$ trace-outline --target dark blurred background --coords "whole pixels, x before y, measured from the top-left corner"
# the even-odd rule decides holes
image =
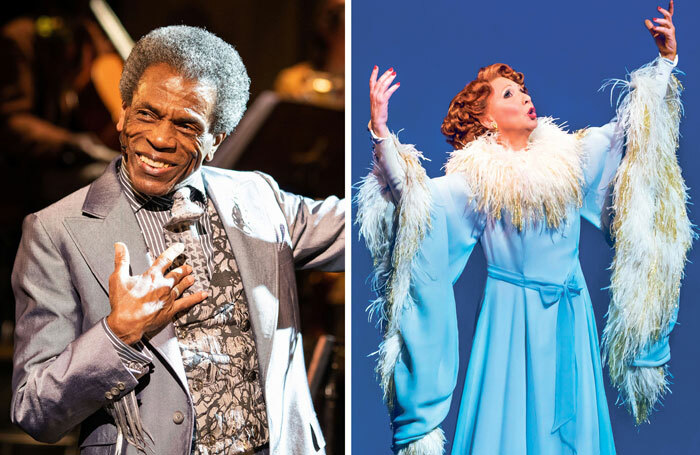
[[[74,436],[69,435],[56,446],[40,445],[11,425],[9,418],[14,303],[9,277],[20,236],[23,217],[56,201],[98,177],[119,148],[115,126],[120,104],[117,87],[123,56],[118,52],[122,49],[87,0],[73,1],[27,1],[6,3],[0,13],[0,142],[0,192],[6,196],[0,202],[0,429],[0,455],[20,453],[42,454],[77,453]],[[292,2],[240,0],[144,2],[133,0],[111,0],[107,2],[133,42],[156,27],[181,24],[204,27],[235,46],[246,66],[252,82],[249,110],[234,134],[221,146],[212,165],[242,170],[260,170],[271,174],[283,189],[314,198],[344,194],[344,44],[345,0],[300,0]],[[313,397],[327,444],[328,454],[344,453],[344,274],[300,272],[298,278],[304,345]]]

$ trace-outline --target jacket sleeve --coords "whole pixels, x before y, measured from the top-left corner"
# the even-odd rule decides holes
[[[297,269],[317,269],[330,272],[339,272],[344,270],[345,224],[346,200],[331,196],[322,200],[316,200],[283,191],[270,176],[261,172],[258,172],[272,189],[287,221],[287,226],[291,240],[294,260]]]
[[[12,284],[16,302],[16,319],[12,389],[11,420],[36,439],[45,442],[55,442],[90,415],[112,400],[119,398],[133,389],[139,383],[124,365],[100,323],[83,331],[80,299],[71,282],[70,271],[57,246],[51,238],[37,215],[30,215],[25,219],[22,238],[12,274]]]

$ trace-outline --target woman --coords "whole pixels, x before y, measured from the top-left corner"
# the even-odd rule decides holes
[[[446,166],[447,176],[429,180],[419,164],[420,152],[401,144],[387,130],[388,100],[400,85],[391,85],[397,74],[390,69],[379,78],[376,66],[370,79],[371,129],[375,143],[375,168],[358,192],[358,223],[376,263],[375,283],[380,296],[372,309],[380,313],[385,329],[378,368],[392,417],[395,449],[404,454],[440,454],[445,440],[439,425],[447,414],[457,375],[458,345],[453,284],[461,273],[476,242],[481,241],[488,265],[488,278],[474,338],[453,447],[455,454],[615,454],[604,389],[595,321],[578,258],[580,215],[611,234],[615,241],[611,303],[604,341],[612,378],[637,421],[643,421],[666,387],[663,366],[669,358],[667,337],[675,321],[679,282],[692,234],[685,210],[685,190],[675,158],[678,129],[678,84],[670,75],[677,58],[672,1],[668,10],[658,9],[665,17],[645,22],[660,51],[660,59],[632,74],[628,92],[619,106],[616,121],[571,135],[548,119],[538,119],[521,74],[502,64],[488,66],[453,100],[441,130],[456,149]],[[615,216],[612,226],[606,224],[608,201],[610,195]]]

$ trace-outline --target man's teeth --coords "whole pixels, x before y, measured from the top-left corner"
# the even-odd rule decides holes
[[[167,168],[171,166],[170,164],[156,161],[152,160],[151,159],[147,157],[142,155],[138,155],[140,160],[149,165],[150,166],[158,168]]]

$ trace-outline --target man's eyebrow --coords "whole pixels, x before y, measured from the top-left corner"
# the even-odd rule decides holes
[[[185,114],[183,115],[177,115],[172,118],[173,122],[179,125],[186,124],[190,124],[195,125],[201,129],[205,129],[207,125],[205,120],[198,116],[194,115],[189,115]],[[138,109],[146,109],[151,111],[158,117],[162,117],[163,115],[159,109],[148,101],[140,101],[134,104],[133,108]]]
[[[205,126],[204,120],[197,116],[187,115],[178,115],[173,117],[173,122],[177,124],[193,124],[198,126],[204,128]]]
[[[161,112],[158,108],[147,101],[141,101],[136,103],[135,108],[144,108],[151,111],[158,116],[161,116]]]

